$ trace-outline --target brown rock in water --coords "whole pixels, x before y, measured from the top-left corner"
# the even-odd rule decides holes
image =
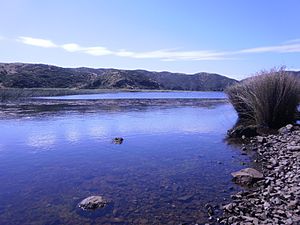
[[[96,209],[105,207],[109,202],[104,198],[101,196],[91,196],[84,199],[79,203],[79,207],[85,210],[94,210]]]
[[[124,139],[121,137],[117,137],[113,139],[113,143],[116,144],[122,144]]]
[[[246,168],[239,171],[231,173],[232,177],[233,175],[233,180],[237,183],[242,185],[246,185],[248,186],[252,184],[258,180],[262,179],[264,177],[262,173],[252,168]]]

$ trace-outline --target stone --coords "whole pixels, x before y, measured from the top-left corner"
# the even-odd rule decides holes
[[[291,124],[289,124],[285,126],[288,131],[289,129],[289,131],[293,130],[293,125]]]
[[[122,218],[114,217],[116,218],[112,218],[111,221],[113,223],[120,223],[124,224],[125,222],[126,221]]]
[[[247,193],[240,192],[232,196],[232,202],[224,207],[222,221],[225,224],[234,224],[238,225],[255,224],[262,225],[285,224],[300,224],[300,177],[298,176],[300,169],[300,131],[297,125],[287,125],[281,129],[282,133],[278,134],[271,134],[267,136],[260,136],[247,139],[240,148],[252,149],[257,148],[255,158],[264,174],[251,168],[247,168],[231,174],[236,182],[245,185],[251,184],[251,188],[247,188]]]
[[[85,210],[94,210],[96,209],[105,207],[109,202],[104,198],[101,196],[90,196],[84,199],[79,203],[79,207]]]
[[[116,137],[113,139],[113,143],[116,144],[122,144],[124,140],[122,137]]]
[[[290,201],[287,206],[288,209],[295,209],[298,205],[298,201],[296,200],[294,201]]]
[[[293,222],[291,218],[289,218],[285,221],[286,222],[284,223],[289,225],[293,224]]]
[[[289,130],[285,127],[283,127],[279,129],[278,132],[280,134],[285,134],[289,133]]]
[[[266,142],[266,138],[261,136],[258,136],[256,137],[258,142],[261,143],[265,143]]]
[[[287,146],[287,150],[294,151],[300,151],[300,146]]]
[[[235,206],[235,204],[234,203],[230,203],[228,204],[224,206],[223,205],[223,209],[229,212],[232,211]]]
[[[179,197],[178,200],[181,201],[185,202],[190,201],[193,197],[193,195],[186,195]]]
[[[264,177],[262,173],[252,168],[246,168],[239,171],[231,173],[235,182],[242,185],[250,185],[257,181],[258,180],[262,179]]]
[[[268,202],[264,202],[264,208],[267,209],[271,206],[270,205]]]

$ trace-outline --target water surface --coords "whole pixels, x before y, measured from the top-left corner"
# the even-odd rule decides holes
[[[49,113],[2,119],[0,125],[0,184],[0,218],[1,224],[178,224],[182,223],[191,224],[208,222],[208,218],[204,204],[220,204],[226,202],[232,192],[238,188],[231,181],[230,172],[243,168],[241,162],[248,162],[247,157],[242,155],[239,150],[226,144],[223,140],[227,129],[234,124],[236,117],[230,104],[221,104],[186,106],[138,106],[87,112],[78,111]],[[91,213],[82,211],[76,206],[82,199],[91,195],[101,195],[110,200],[111,204],[107,208]],[[124,142],[120,145],[112,144],[113,137],[124,137]]]
[[[116,92],[96,94],[73,95],[62,96],[48,97],[41,97],[39,98],[46,99],[71,99],[75,100],[82,99],[134,99],[174,99],[178,98],[183,99],[211,99],[215,98],[222,99],[226,98],[226,95],[222,92],[210,92],[188,91],[169,91],[161,92],[157,91],[153,92],[149,91],[144,91],[146,92]]]

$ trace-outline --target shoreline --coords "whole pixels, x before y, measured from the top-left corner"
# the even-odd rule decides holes
[[[220,219],[220,224],[252,224],[256,225],[291,224],[300,224],[300,136],[300,124],[288,125],[280,129],[278,133],[274,135],[258,136],[249,139],[251,140],[242,146],[242,150],[256,155],[254,160],[261,166],[260,170],[263,174],[264,178],[254,183],[253,186],[231,196],[231,202],[223,207],[223,215]]]

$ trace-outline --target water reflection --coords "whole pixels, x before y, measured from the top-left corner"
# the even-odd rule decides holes
[[[194,134],[217,133],[224,132],[223,127],[228,127],[235,122],[236,116],[232,113],[232,109],[230,105],[225,104],[214,108],[206,108],[202,107],[196,108],[184,107],[161,109],[156,109],[145,111],[140,111],[105,113],[106,112],[91,114],[76,114],[65,116],[52,117],[36,118],[29,119],[25,118],[14,121],[9,120],[1,122],[2,127],[5,127],[6,132],[2,134],[2,148],[11,144],[11,139],[16,136],[19,143],[25,142],[29,147],[40,148],[43,150],[48,149],[62,142],[78,142],[88,140],[105,141],[110,140],[116,136],[126,136],[126,137],[139,135],[174,134]],[[218,115],[215,114],[218,110]]]
[[[41,150],[46,150],[48,149],[55,144],[56,140],[56,136],[53,134],[29,134],[26,142],[28,146],[38,148]]]
[[[91,125],[91,127],[87,127],[88,133],[88,135],[92,138],[98,139],[103,138],[108,138],[108,134],[109,134],[110,127],[108,127],[102,126],[106,124],[104,124],[101,122],[96,123],[95,121],[95,124]]]
[[[66,129],[66,132],[65,137],[67,141],[72,142],[78,142],[80,139],[81,133],[80,135],[80,130],[79,130],[74,127],[69,127],[71,128]]]
[[[225,105],[214,108],[196,108],[184,107],[169,109],[158,109],[151,111],[135,111],[123,113],[106,113],[82,115],[70,115],[67,117],[58,117],[53,120],[52,117],[41,119],[27,119],[19,120],[18,125],[18,141],[22,142],[22,139],[26,139],[25,143],[30,147],[45,149],[52,147],[58,142],[78,142],[92,139],[98,141],[102,141],[110,139],[116,136],[124,136],[149,135],[178,133],[179,134],[194,134],[217,133],[224,132],[223,126],[227,127],[234,122],[235,118],[232,114],[232,109],[230,105]],[[8,125],[8,132],[2,135],[8,135],[7,144],[4,137],[3,145],[9,144],[11,135],[15,135],[15,127],[11,126],[2,121],[3,126]],[[218,116],[214,113],[218,110]]]
[[[236,149],[226,145],[223,141],[225,131],[233,125],[237,117],[229,104],[218,104],[213,107],[157,107],[141,110],[142,107],[122,108],[117,111],[107,110],[86,113],[82,112],[50,115],[39,117],[0,120],[0,134],[1,140],[0,149],[0,197],[1,201],[0,212],[0,221],[6,224],[29,224],[33,222],[40,224],[117,224],[175,224],[184,223],[191,224],[208,222],[204,206],[206,202],[221,203],[224,197],[229,197],[235,186],[231,183],[230,172],[241,168],[240,161],[247,161],[246,156],[242,156]],[[100,216],[89,217],[78,212],[77,203],[83,198],[99,194],[113,201],[111,208]],[[125,141],[122,145],[113,145],[110,140],[115,137],[124,137]]]

